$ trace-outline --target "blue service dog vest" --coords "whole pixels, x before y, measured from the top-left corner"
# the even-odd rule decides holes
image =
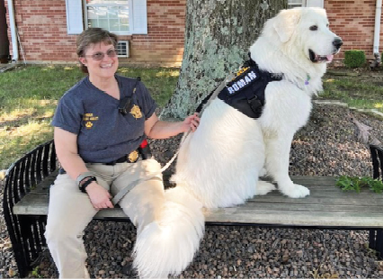
[[[272,81],[278,81],[282,79],[282,75],[261,71],[256,63],[250,59],[244,63],[240,70],[236,73],[236,77],[226,85],[226,86],[222,91],[218,93],[218,98],[247,116],[256,119],[260,117],[265,103],[265,89],[268,83]],[[205,104],[213,93],[213,90],[202,102],[199,106],[196,111],[200,112]]]

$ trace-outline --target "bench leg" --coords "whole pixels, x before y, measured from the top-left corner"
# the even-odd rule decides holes
[[[46,245],[44,234],[46,220],[46,216],[17,216],[13,215],[5,219],[8,219],[7,225],[13,248],[14,254],[18,269],[20,278],[27,277],[32,268],[32,265],[39,257],[43,249]]]
[[[371,231],[370,229],[369,242],[369,247],[372,249],[376,250],[378,253],[378,257],[379,259],[383,259],[383,229],[372,229]]]

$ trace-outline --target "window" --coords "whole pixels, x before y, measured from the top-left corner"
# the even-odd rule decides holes
[[[119,41],[117,44],[117,51],[118,57],[129,57],[129,41]]]
[[[85,0],[85,24],[88,28],[93,27],[99,27],[120,35],[125,35],[130,33],[129,15],[129,11],[131,11],[131,1],[125,0]]]
[[[324,6],[324,0],[288,0],[288,8],[303,7],[319,7],[323,8]]]
[[[69,0],[65,0],[66,4],[67,24],[67,28],[68,34],[80,34],[85,28],[94,27],[100,27],[119,35],[143,34],[147,34],[147,0]]]
[[[303,0],[288,0],[288,8],[301,7],[303,6]]]

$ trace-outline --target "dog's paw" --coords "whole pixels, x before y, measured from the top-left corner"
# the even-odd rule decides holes
[[[282,193],[287,196],[293,198],[302,198],[307,196],[310,194],[310,190],[306,187],[298,184],[293,184],[291,187],[281,190]]]
[[[270,192],[276,189],[275,185],[271,183],[264,181],[260,181],[260,179],[257,183],[255,196],[256,195],[265,195]]]

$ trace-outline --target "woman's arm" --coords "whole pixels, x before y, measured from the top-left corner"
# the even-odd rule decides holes
[[[62,167],[72,179],[76,181],[77,177],[82,173],[89,172],[84,162],[78,153],[77,144],[77,135],[69,132],[55,126],[54,131],[54,139],[57,157]],[[85,189],[95,209],[108,208],[113,208],[113,205],[110,200],[111,196],[109,192],[101,186],[95,182],[91,182]]]
[[[174,136],[179,135],[177,134],[188,132],[190,128],[194,133],[199,124],[199,117],[196,113],[188,117],[183,121],[175,122],[167,122],[159,120],[155,113],[149,118],[145,122],[145,133],[149,138],[156,139],[165,139]]]
[[[88,172],[87,168],[81,157],[79,156],[77,146],[77,135],[69,132],[55,126],[54,131],[54,139],[57,156],[61,165],[68,175],[74,180],[78,177],[81,173]]]

